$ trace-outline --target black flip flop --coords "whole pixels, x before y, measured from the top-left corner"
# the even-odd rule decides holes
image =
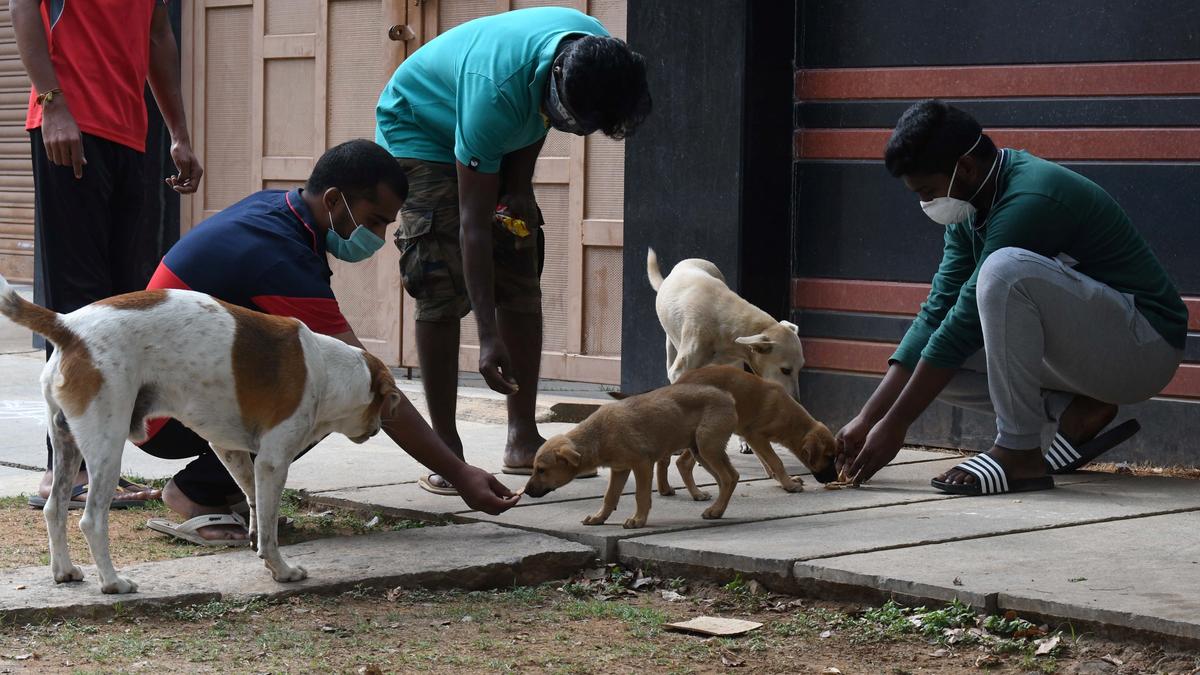
[[[75,510],[84,508],[86,501],[85,497],[89,489],[89,484],[85,483],[73,488],[68,505],[68,510]],[[145,506],[148,500],[126,500],[116,499],[114,494],[114,498],[109,509],[126,509]],[[143,492],[151,488],[129,481],[123,477],[119,479],[118,492]],[[36,509],[44,509],[48,499],[39,495],[34,495],[28,498],[28,507]]]
[[[1056,433],[1053,441],[1045,453],[1045,459],[1048,472],[1055,474],[1066,474],[1074,472],[1097,458],[1104,453],[1133,436],[1141,429],[1140,424],[1136,419],[1131,419],[1097,436],[1091,440],[1074,447],[1060,434]]]
[[[1028,479],[1010,479],[1002,466],[986,453],[969,458],[954,468],[976,476],[976,484],[957,484],[935,479],[931,480],[931,486],[950,494],[976,496],[1045,490],[1055,488],[1054,479],[1050,476]]]

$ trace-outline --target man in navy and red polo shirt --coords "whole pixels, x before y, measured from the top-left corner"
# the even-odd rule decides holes
[[[349,263],[365,260],[382,246],[385,227],[394,220],[408,192],[405,174],[387,151],[369,140],[355,140],[333,147],[318,160],[304,188],[290,191],[268,190],[253,194],[199,224],[166,254],[148,287],[192,289],[256,311],[299,318],[311,329],[362,347],[342,313],[331,287],[326,253]],[[236,517],[212,520],[208,516],[230,514],[230,503],[242,500],[242,493],[206,441],[177,421],[160,419],[148,422],[149,439],[140,446],[144,451],[165,459],[196,458],[172,478],[163,491],[163,502],[186,520],[170,529],[209,540],[244,540],[248,534]],[[496,514],[515,504],[515,497],[489,473],[466,464],[447,448],[405,398],[400,410],[384,423],[384,431],[416,459],[437,472],[451,472],[467,505]]]
[[[39,304],[64,314],[103,298],[143,288],[158,255],[137,244],[154,233],[141,216],[143,196],[143,167],[148,114],[143,92],[148,81],[172,139],[171,156],[179,172],[165,181],[182,195],[197,191],[203,171],[191,148],[180,88],[179,56],[164,0],[10,0],[11,16],[17,44],[32,85],[26,123],[31,138],[35,196],[35,234],[38,269],[35,291]],[[112,506],[125,506],[158,496],[157,492],[123,482]],[[51,473],[49,469],[31,506],[41,507],[49,493]],[[88,479],[84,466],[75,480],[75,503],[81,500]],[[48,468],[52,459],[47,438]]]

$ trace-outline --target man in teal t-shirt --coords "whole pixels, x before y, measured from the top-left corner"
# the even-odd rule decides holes
[[[508,440],[503,462],[507,472],[527,473],[542,442],[534,420],[542,340],[540,276],[545,252],[541,215],[533,193],[532,178],[537,157],[550,127],[580,136],[599,131],[612,138],[625,138],[649,113],[651,106],[643,58],[607,31],[599,21],[572,8],[550,7],[514,11],[471,21],[451,29],[420,48],[397,69],[378,101],[376,138],[406,169],[410,190],[397,236],[406,291],[414,298],[418,355],[433,428],[462,457],[455,419],[460,320],[474,309],[480,346],[479,370],[491,388],[508,396]],[[431,492],[453,494],[453,486],[433,474],[420,483]]]
[[[936,488],[956,494],[990,494],[1052,488],[1050,473],[1072,472],[1139,430],[1134,419],[1101,434],[1117,415],[1118,406],[1151,399],[1171,380],[1183,356],[1188,311],[1168,275],[1122,209],[1100,186],[1074,172],[1023,151],[996,147],[970,114],[933,99],[914,105],[901,117],[885,151],[886,168],[920,198],[925,213],[945,231],[943,257],[926,302],[891,359],[888,373],[858,415],[838,433],[842,468],[859,483],[897,456],[909,426],[937,398],[964,407],[996,414],[998,432],[994,447],[932,480]],[[1052,442],[1043,445],[1043,429],[1056,424]]]

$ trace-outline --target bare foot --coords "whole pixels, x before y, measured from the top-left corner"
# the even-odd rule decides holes
[[[1047,475],[1045,463],[1040,448],[1021,450],[1015,450],[994,446],[986,453],[1003,467],[1010,480],[1017,480],[1039,478]],[[953,468],[939,476],[937,480],[951,484],[970,485],[976,484],[977,480],[975,476],[964,470]]]
[[[517,432],[510,427],[508,438],[503,457],[504,465],[510,467],[532,467],[534,457],[537,451],[546,441],[536,430],[524,433]]]
[[[1059,419],[1059,432],[1073,445],[1077,446],[1093,439],[1115,418],[1118,412],[1118,405],[1107,403],[1081,395],[1076,395]]]
[[[201,515],[222,514],[232,513],[228,506],[208,506],[197,504],[185,495],[180,489],[176,487],[173,481],[169,481],[162,492],[162,498],[165,505],[185,520]],[[233,525],[213,525],[199,527],[196,531],[201,537],[207,540],[243,540],[248,538],[249,534],[244,527]]]
[[[132,501],[137,502],[161,499],[162,491],[154,488],[149,488],[139,491],[131,491],[126,489],[118,488],[114,494],[114,502]],[[44,498],[49,498],[53,482],[53,473],[50,469],[44,473],[38,489],[38,494]],[[72,487],[76,487],[89,483],[89,478],[86,470],[81,470],[76,476]],[[83,501],[81,498],[76,501]]]

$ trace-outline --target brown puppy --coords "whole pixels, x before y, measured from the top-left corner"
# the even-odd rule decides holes
[[[635,475],[636,495],[636,512],[623,524],[628,529],[644,527],[649,514],[654,464],[680,448],[693,448],[703,465],[719,482],[718,500],[702,513],[704,519],[716,519],[723,515],[739,478],[726,453],[726,445],[737,424],[734,399],[730,394],[715,387],[676,384],[603,406],[572,430],[548,440],[538,451],[534,459],[533,472],[524,489],[525,494],[536,498],[568,483],[582,472],[604,465],[611,468],[610,480],[600,511],[582,521],[586,525],[602,525],[615,509],[631,471]]]
[[[788,475],[780,459],[771,446],[772,441],[785,446],[806,466],[820,483],[827,483],[837,478],[834,462],[837,450],[834,437],[827,426],[817,421],[778,384],[764,380],[739,368],[726,366],[711,366],[684,373],[677,382],[716,387],[730,393],[735,400],[738,422],[736,433],[745,439],[770,476],[775,478],[786,491],[795,492],[803,490],[803,482]],[[697,488],[692,473],[696,461],[690,451],[685,451],[676,462],[687,489],[695,500],[707,499],[708,495]],[[663,495],[674,494],[667,477],[669,455],[658,462],[658,492]],[[704,467],[704,458],[699,459]]]

